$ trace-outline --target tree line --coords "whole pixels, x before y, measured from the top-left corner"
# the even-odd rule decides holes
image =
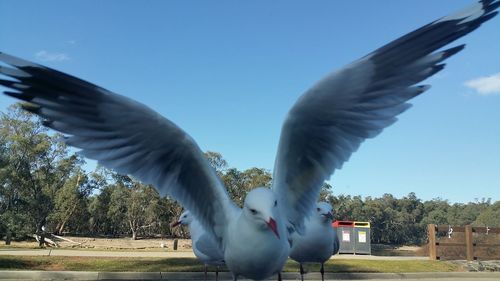
[[[153,187],[141,183],[127,176],[99,167],[90,172],[84,170],[85,160],[59,140],[63,135],[50,132],[42,126],[42,121],[14,105],[0,116],[0,238],[11,239],[22,239],[45,233],[116,237],[129,236],[134,239],[141,237],[187,237],[188,233],[182,228],[170,228],[183,210],[176,202],[167,197],[162,198]],[[370,221],[372,226],[372,243],[415,244],[426,242],[425,226],[429,223],[458,225],[473,224],[487,226],[500,226],[500,202],[492,203],[490,199],[463,204],[459,203],[451,204],[446,200],[438,199],[422,201],[413,192],[400,199],[388,194],[378,198],[343,195],[335,195],[331,184],[325,183],[321,193],[321,200],[331,203],[334,208],[336,219],[345,220]],[[241,206],[247,192],[257,186],[271,186],[272,174],[267,169],[253,168],[242,171],[229,166],[221,154],[216,152],[205,152],[207,159],[227,188],[232,199]]]

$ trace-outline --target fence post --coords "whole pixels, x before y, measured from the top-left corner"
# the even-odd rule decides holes
[[[472,226],[470,225],[466,225],[465,228],[465,235],[466,251],[466,255],[467,261],[471,261],[474,259],[473,252],[473,243]]]
[[[178,239],[174,239],[173,246],[173,250],[177,250],[178,246]]]
[[[429,224],[428,227],[428,244],[429,256],[430,260],[436,260],[437,258],[436,238],[436,225],[432,224]]]

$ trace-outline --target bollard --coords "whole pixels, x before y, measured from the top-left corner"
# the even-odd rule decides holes
[[[6,238],[5,243],[5,245],[10,245],[11,243],[12,236],[12,232],[9,230],[7,230]]]
[[[428,244],[429,256],[430,260],[437,260],[437,256],[436,239],[436,225],[432,224],[429,224],[428,227]]]
[[[472,261],[474,260],[473,249],[473,233],[472,226],[470,225],[466,225],[465,228],[465,237],[466,251],[466,255],[467,261]]]

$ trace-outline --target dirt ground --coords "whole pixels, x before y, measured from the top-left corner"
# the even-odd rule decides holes
[[[102,238],[84,237],[64,236],[64,238],[73,241],[71,242],[59,239],[56,241],[60,248],[73,249],[106,250],[129,250],[133,249],[137,250],[158,251],[172,251],[174,248],[174,239],[167,239],[153,238],[133,240],[127,237],[123,238]],[[378,245],[372,245],[372,255],[381,256],[426,256],[425,247],[413,246],[403,246],[399,247],[387,245]],[[0,248],[30,248],[34,249],[38,248],[38,242],[34,241],[12,241],[11,246],[6,246],[4,241],[0,241]],[[192,247],[190,239],[177,239],[177,251],[191,251]]]
[[[426,246],[397,246],[378,244],[372,244],[372,255],[381,256],[426,256],[427,254],[426,250]]]
[[[59,239],[56,240],[60,248],[69,248],[76,249],[80,248],[84,249],[105,250],[122,250],[136,249],[155,250],[153,249],[162,250],[173,250],[174,246],[174,239],[167,239],[153,238],[133,240],[130,238],[104,238],[80,237],[64,236],[64,238],[73,241],[71,242]],[[12,241],[10,247],[10,248],[38,248],[38,242],[34,241]],[[191,251],[192,247],[190,239],[177,239],[177,250],[182,251]],[[5,241],[0,241],[0,247],[5,248],[9,247],[5,245]]]

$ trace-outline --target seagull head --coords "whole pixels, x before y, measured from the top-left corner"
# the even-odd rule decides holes
[[[333,210],[331,206],[331,205],[326,202],[318,202],[316,205],[316,216],[325,222],[331,223],[333,220]]]
[[[264,187],[256,188],[249,192],[245,199],[243,210],[243,213],[245,217],[256,224],[260,229],[271,230],[280,240],[280,235],[278,229],[277,220],[279,215],[278,202],[277,197],[275,193],[269,189]]]
[[[192,222],[193,218],[190,212],[188,211],[184,211],[180,216],[176,223],[174,223],[173,222],[172,227],[175,227],[179,225],[188,225]]]

